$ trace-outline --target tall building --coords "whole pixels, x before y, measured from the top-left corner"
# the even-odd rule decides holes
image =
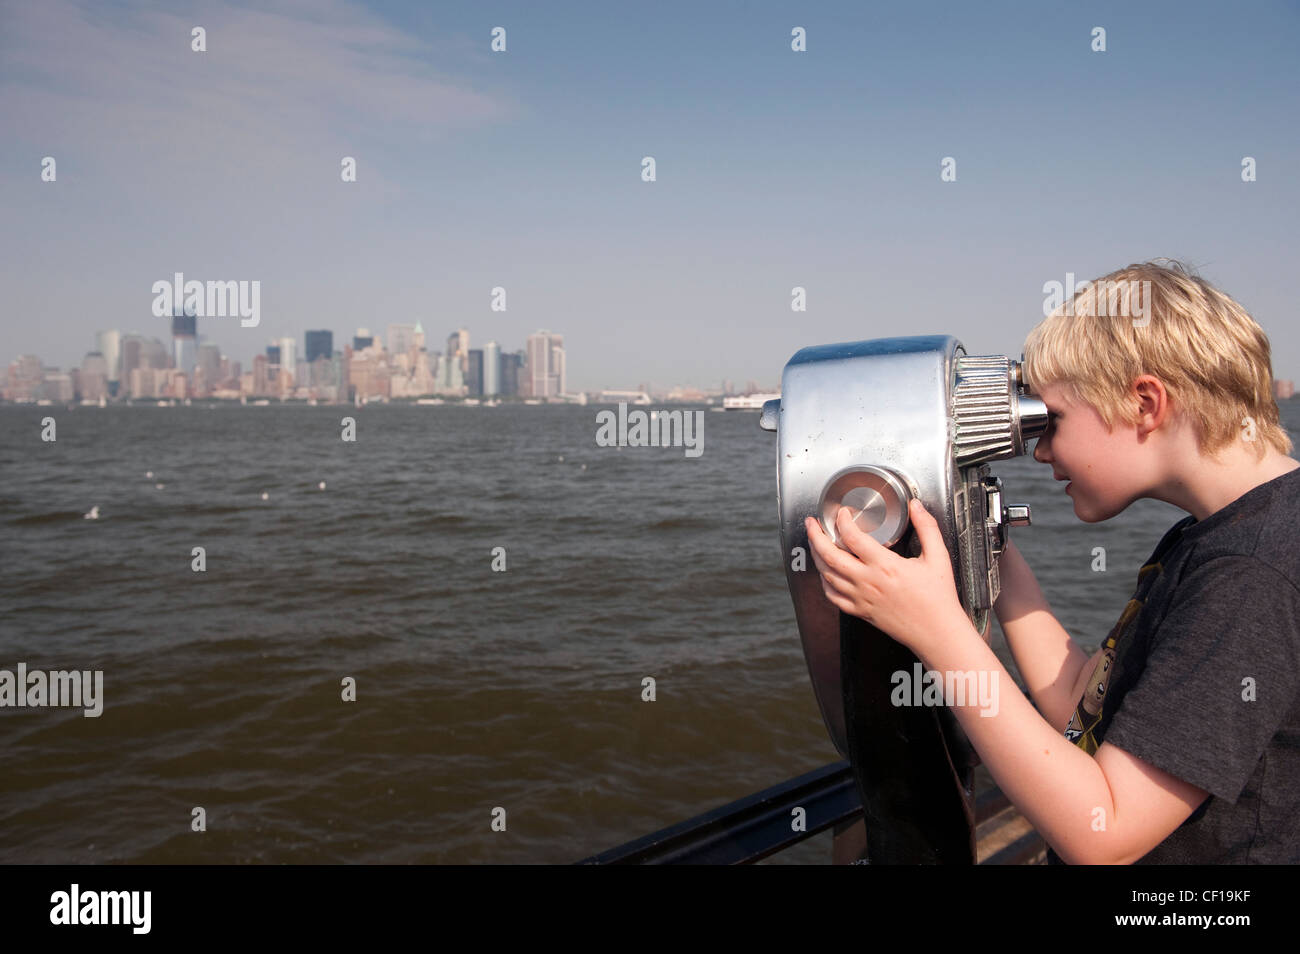
[[[41,390],[42,398],[58,403],[68,403],[74,399],[74,389],[72,377],[69,373],[61,372],[56,368],[44,368]]]
[[[132,370],[142,366],[142,353],[144,340],[142,336],[133,333],[120,337],[120,354],[118,366],[119,381],[123,390],[129,381]]]
[[[174,311],[172,317],[172,337],[187,336],[192,338],[197,336],[197,318],[194,314]]]
[[[501,393],[501,357],[499,345],[494,341],[488,341],[483,350],[483,394],[490,397]]]
[[[78,382],[78,386],[82,400],[95,401],[108,396],[107,360],[100,352],[88,352],[83,361]]]
[[[435,378],[439,392],[458,396],[464,394],[465,386],[465,377],[459,356],[448,354],[437,355]]]
[[[323,357],[330,360],[333,356],[333,335],[331,330],[310,330],[305,333],[305,360],[309,363],[315,362],[317,358]]]
[[[484,378],[483,370],[484,360],[484,352],[480,349],[472,349],[467,352],[468,360],[468,370],[466,381],[468,395],[474,397],[482,396],[484,392],[483,382]]]
[[[279,340],[281,373],[280,378],[283,386],[296,386],[297,374],[296,339],[291,337],[284,337]]]
[[[40,399],[40,393],[44,375],[44,369],[40,358],[35,355],[21,355],[8,366],[8,380],[5,392],[7,400],[18,402],[33,402]]]
[[[467,329],[461,328],[451,334],[447,341],[447,355],[455,357],[460,362],[462,373],[466,371],[468,366],[467,354],[470,346],[470,337]]]
[[[522,351],[501,355],[501,389],[500,393],[504,396],[521,396],[521,385],[526,383],[524,372],[524,354]]]
[[[120,380],[121,366],[120,350],[121,346],[121,332],[115,329],[98,332],[97,337],[97,350],[104,358],[107,370],[108,389],[110,396],[115,394]]]
[[[388,324],[386,340],[388,352],[392,355],[404,355],[410,351],[414,342],[415,326],[408,324]]]
[[[124,390],[129,383],[131,372],[138,368],[157,370],[166,369],[170,362],[168,350],[157,338],[146,338],[142,335],[133,332],[121,337],[121,353],[120,384]]]
[[[197,344],[197,320],[195,315],[174,311],[172,318],[172,364],[179,371],[188,377],[192,375],[195,364]]]
[[[550,398],[564,395],[566,387],[563,336],[541,330],[526,339],[527,353],[526,361],[530,396],[537,398]]]
[[[363,350],[372,346],[374,342],[374,338],[368,329],[364,328],[358,328],[352,342],[352,347],[354,352],[358,352]]]
[[[197,397],[206,397],[220,385],[222,377],[221,368],[222,360],[220,350],[216,345],[205,343],[198,346],[196,357],[196,367],[192,382],[193,393]]]
[[[166,380],[165,376],[170,372],[165,369],[159,369],[147,366],[133,368],[128,383],[128,391],[131,398],[136,399],[158,397],[165,386]]]
[[[271,378],[269,357],[264,355],[258,355],[253,358],[252,375],[252,391],[255,396],[269,396],[271,392]]]

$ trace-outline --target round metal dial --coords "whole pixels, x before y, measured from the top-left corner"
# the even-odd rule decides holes
[[[847,549],[840,540],[835,523],[840,506],[851,508],[855,525],[886,547],[892,546],[902,538],[908,526],[907,506],[912,494],[906,482],[890,470],[870,465],[860,465],[842,471],[833,477],[823,492],[818,510],[822,525],[828,535],[841,548]]]

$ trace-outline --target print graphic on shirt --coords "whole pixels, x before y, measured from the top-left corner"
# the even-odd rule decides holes
[[[1118,649],[1135,627],[1138,616],[1152,585],[1163,569],[1160,562],[1145,564],[1139,572],[1138,583],[1133,597],[1128,602],[1101,648],[1102,654],[1096,663],[1064,734],[1067,739],[1091,755],[1095,754],[1100,744],[1093,733],[1101,719],[1107,691],[1115,676],[1114,668]]]

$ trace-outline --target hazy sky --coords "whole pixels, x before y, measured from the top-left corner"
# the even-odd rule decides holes
[[[0,1],[0,368],[22,352],[62,367],[79,362],[103,327],[167,336],[167,321],[151,316],[152,283],[172,277],[262,282],[261,326],[243,329],[236,318],[200,322],[200,331],[245,365],[273,337],[330,327],[339,343],[358,327],[422,320],[433,350],[458,326],[513,351],[539,327],[565,335],[569,389],[778,380],[783,363],[801,346],[898,334],[955,333],[972,353],[1018,353],[1042,311],[1044,282],[1089,277],[1160,255],[1185,260],[1243,303],[1272,337],[1276,375],[1300,379],[1300,338],[1293,297],[1300,188],[1300,7],[1298,3],[535,3],[89,3]],[[358,182],[340,181],[341,157],[357,158]],[[792,287],[807,288],[808,312],[791,312]],[[506,287],[508,311],[490,311],[491,288]],[[56,157],[57,182],[41,182],[41,157]],[[939,181],[942,158],[956,159],[956,182]],[[1258,181],[1242,182],[1242,157],[1255,157]],[[493,27],[505,27],[507,52],[490,51]],[[655,157],[657,182],[641,181],[642,157]],[[207,52],[191,51],[192,27],[205,28]],[[806,29],[807,52],[791,51],[792,28]],[[1106,52],[1091,51],[1095,26],[1106,28]]]

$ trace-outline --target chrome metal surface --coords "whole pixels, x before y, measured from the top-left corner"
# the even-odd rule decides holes
[[[1005,508],[1004,517],[1004,522],[1011,526],[1027,526],[1031,525],[1031,511],[1029,505],[1009,505]]]
[[[1046,429],[1047,410],[1040,399],[1019,393],[1019,382],[1021,378],[1019,364],[1004,356],[963,356],[956,360],[953,387],[954,453],[960,466],[1010,458],[1026,454],[1026,445]]]
[[[909,486],[906,478],[881,467],[865,465],[846,470],[833,477],[824,489],[818,512],[823,528],[837,546],[848,549],[840,539],[836,523],[837,513],[841,507],[847,507],[854,513],[853,520],[857,527],[885,546],[893,546],[909,527],[908,502],[916,494]]]
[[[905,513],[907,496],[917,496],[936,520],[951,560],[960,598],[975,629],[989,639],[992,604],[998,596],[997,554],[1001,551],[1007,527],[1020,524],[1019,509],[1005,520],[1000,482],[994,478],[990,497],[987,462],[1026,453],[1029,442],[1046,430],[1047,412],[1041,401],[1023,392],[1020,364],[1004,356],[969,356],[956,337],[940,335],[877,339],[804,348],[791,357],[783,372],[781,400],[766,403],[759,426],[777,431],[778,512],[787,579],[815,695],[834,745],[847,756],[838,611],[825,598],[802,523],[808,515],[817,516],[834,539],[834,502],[842,500],[857,509],[859,526],[905,556],[917,556],[921,549]]]

